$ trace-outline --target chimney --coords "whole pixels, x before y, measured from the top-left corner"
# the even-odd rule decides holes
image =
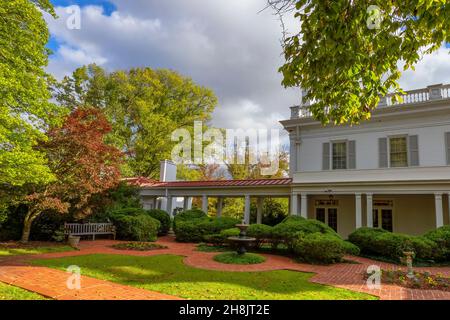
[[[177,169],[176,164],[169,160],[162,160],[160,164],[160,181],[163,182],[172,181],[176,181]]]

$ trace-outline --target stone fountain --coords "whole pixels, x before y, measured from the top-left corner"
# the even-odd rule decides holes
[[[232,242],[237,244],[238,247],[237,252],[240,255],[245,254],[250,243],[256,241],[256,238],[246,236],[246,230],[248,229],[249,225],[244,223],[244,221],[240,224],[235,225],[240,231],[239,236],[236,236],[228,237],[228,240]]]

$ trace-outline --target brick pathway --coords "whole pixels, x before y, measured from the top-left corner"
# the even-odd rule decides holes
[[[243,272],[278,270],[291,270],[316,273],[310,280],[314,282],[371,294],[378,296],[382,299],[395,299],[420,300],[441,299],[450,300],[450,292],[431,290],[410,289],[392,285],[383,284],[381,289],[372,290],[367,287],[363,279],[363,275],[369,265],[377,265],[384,269],[397,269],[399,266],[358,257],[350,257],[359,264],[337,264],[329,266],[322,266],[299,263],[293,261],[289,258],[275,255],[263,254],[266,258],[265,263],[253,265],[229,265],[216,262],[211,258],[218,253],[195,251],[195,244],[176,243],[172,237],[162,237],[157,242],[169,247],[166,249],[143,252],[139,251],[117,250],[109,246],[120,241],[103,240],[95,241],[83,241],[80,245],[81,250],[28,256],[14,256],[0,260],[0,281],[30,290],[55,299],[179,299],[179,298],[152,291],[140,289],[82,276],[82,290],[70,290],[66,288],[67,273],[49,268],[29,266],[27,260],[39,258],[53,258],[91,254],[114,254],[144,256],[171,254],[185,256],[184,262],[188,265],[199,268],[228,271]],[[415,268],[419,271],[427,270],[432,273],[440,273],[450,277],[450,267],[432,267],[428,268]]]

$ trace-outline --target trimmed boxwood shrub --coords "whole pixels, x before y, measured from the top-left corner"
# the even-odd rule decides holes
[[[196,242],[209,241],[205,238],[211,235],[220,233],[222,230],[229,229],[235,226],[235,225],[240,222],[236,219],[227,217],[217,218],[195,218],[191,220],[177,220],[175,232],[177,241],[184,242]]]
[[[287,245],[290,250],[293,250],[293,243],[295,239],[295,235],[299,232],[306,234],[317,233],[328,234],[332,236],[336,237],[340,239],[339,235],[331,228],[325,224],[319,221],[315,220],[308,220],[298,216],[290,216],[281,223],[277,225],[272,228],[272,239],[274,243],[281,242]]]
[[[343,241],[343,243],[345,250],[346,254],[357,256],[360,254],[360,250],[359,247],[352,243],[348,241]]]
[[[140,241],[156,241],[158,231],[160,227],[160,222],[146,214],[132,215],[115,214],[111,216],[112,219],[117,231],[117,235],[119,239],[127,240]]]
[[[349,235],[349,239],[351,242],[359,247],[362,253],[372,255],[398,260],[404,257],[403,251],[413,251],[415,254],[415,258],[421,260],[443,260],[445,258],[439,250],[438,245],[433,241],[426,237],[418,236],[413,236],[397,233],[392,233],[381,229],[362,227]]]
[[[386,230],[379,228],[361,227],[356,230],[348,236],[348,240],[352,243],[359,247],[362,253],[367,254],[377,254],[373,247],[375,242],[376,237],[381,234],[388,233]]]
[[[343,240],[331,234],[317,232],[308,234],[299,232],[295,237],[293,244],[293,249],[298,259],[311,263],[319,263],[328,264],[340,262],[346,252],[346,246]]]
[[[146,213],[152,217],[160,222],[160,228],[158,234],[159,235],[165,235],[169,232],[171,224],[171,220],[170,216],[166,211],[158,209],[153,209],[151,210],[147,210]]]
[[[425,238],[432,241],[436,243],[437,246],[436,251],[436,255],[441,259],[446,261],[450,261],[450,225],[446,225],[431,231],[425,234],[424,237]]]
[[[267,225],[261,224],[251,224],[247,230],[247,236],[256,238],[256,247],[261,247],[261,245],[265,242],[263,241],[270,240],[272,237],[272,231],[273,227]]]
[[[234,236],[238,236],[240,232],[241,231],[237,228],[231,228],[220,231],[219,233],[217,233],[213,234],[204,236],[204,241],[213,245],[218,246],[226,244],[228,241],[228,237]]]
[[[175,216],[173,220],[173,227],[175,234],[177,231],[177,226],[178,222],[185,221],[194,221],[192,220],[207,218],[207,214],[201,210],[199,209],[192,209],[184,211],[175,215]]]

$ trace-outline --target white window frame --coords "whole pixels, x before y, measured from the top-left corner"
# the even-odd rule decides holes
[[[392,135],[387,137],[387,147],[388,155],[387,153],[388,159],[388,168],[407,168],[410,166],[409,161],[409,138],[408,140],[409,135],[407,134],[401,134],[399,135]],[[390,140],[391,142],[391,138],[405,138],[406,140],[406,166],[392,167],[391,164],[391,145]]]
[[[349,165],[349,161],[348,142],[350,140],[346,139],[342,139],[340,140],[334,140],[330,141],[330,169],[331,171],[348,170]],[[345,143],[346,149],[346,168],[342,169],[334,169],[333,166],[333,145],[339,143]]]
[[[377,210],[379,215],[378,216],[378,221],[380,225],[382,224],[381,221],[382,216],[381,215],[381,210],[386,209],[391,210],[392,212],[392,231],[393,233],[396,232],[395,229],[395,219],[396,215],[395,204],[395,200],[390,198],[385,198],[381,199],[373,199],[373,204],[374,202],[373,209],[373,210]],[[375,201],[390,201],[392,202],[392,206],[386,205],[375,205]]]

